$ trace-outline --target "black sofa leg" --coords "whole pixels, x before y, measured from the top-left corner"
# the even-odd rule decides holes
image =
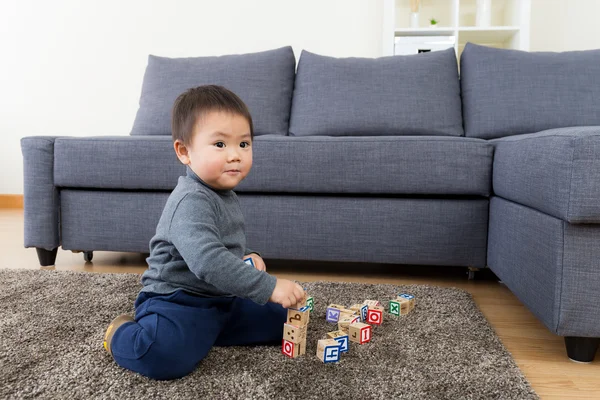
[[[598,348],[600,344],[600,338],[576,337],[565,337],[565,343],[567,351],[568,356],[571,360],[579,362],[583,362],[587,363],[593,361]]]
[[[51,250],[50,251],[42,248],[36,248],[37,253],[40,265],[43,266],[50,266],[55,265],[55,262],[58,248]]]

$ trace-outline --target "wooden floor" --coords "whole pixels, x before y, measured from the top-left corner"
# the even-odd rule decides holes
[[[267,270],[277,276],[300,281],[315,281],[319,280],[401,284],[422,284],[458,287],[470,292],[478,305],[539,395],[544,399],[600,399],[600,353],[592,364],[580,364],[570,361],[566,356],[563,339],[549,332],[501,283],[491,280],[467,280],[464,269],[441,267],[415,267],[391,265],[372,265],[302,262],[286,262],[278,260],[267,260]],[[35,249],[23,249],[23,210],[0,209],[0,268],[17,268],[40,269]],[[55,269],[60,270],[72,270],[99,273],[141,273],[147,268],[143,255],[128,253],[95,252],[92,263],[84,263],[83,255],[59,250]]]

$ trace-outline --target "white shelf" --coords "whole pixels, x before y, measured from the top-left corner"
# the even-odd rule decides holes
[[[437,28],[400,28],[395,30],[395,37],[406,36],[410,37],[415,36],[448,36],[455,35],[456,32],[455,29],[446,27],[441,27]]]
[[[499,26],[495,27],[459,27],[458,30],[459,41],[462,43],[469,42],[475,42],[483,44],[498,43],[503,43],[511,39],[520,31],[520,27],[514,26]]]

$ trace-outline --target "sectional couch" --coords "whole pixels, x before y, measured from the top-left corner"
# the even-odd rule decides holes
[[[83,251],[87,261],[95,250],[145,253],[168,195],[185,169],[175,156],[170,135],[170,110],[175,97],[187,88],[211,83],[224,85],[240,95],[250,108],[255,124],[254,165],[249,177],[236,188],[245,215],[248,245],[270,259],[321,260],[490,268],[551,331],[564,337],[569,357],[579,361],[592,361],[600,339],[600,51],[553,53],[530,53],[468,44],[460,57],[460,72],[454,50],[375,59],[327,57],[303,51],[297,63],[291,47],[244,55],[173,59],[149,56],[139,107],[130,136],[68,137],[33,136],[21,139],[24,167],[25,247],[36,247],[41,265],[53,265],[57,249]]]

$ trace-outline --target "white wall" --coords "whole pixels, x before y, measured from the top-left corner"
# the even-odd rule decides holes
[[[382,0],[137,0],[0,0],[0,194],[23,193],[20,137],[32,135],[128,135],[133,122],[148,54],[172,57],[214,55],[251,52],[292,45],[297,57],[302,49],[330,56],[376,57],[381,54]],[[595,22],[600,14],[600,0],[532,0],[531,51],[559,51],[600,47],[600,25]]]
[[[289,45],[293,46],[297,58],[302,48],[324,55],[375,57],[380,55],[382,9],[379,1],[355,0],[321,1],[253,0],[84,0],[0,0],[0,193],[23,193],[22,160],[19,139],[31,135],[63,135],[86,136],[115,134],[128,135],[135,116],[148,54],[172,57],[217,55],[260,51]]]

